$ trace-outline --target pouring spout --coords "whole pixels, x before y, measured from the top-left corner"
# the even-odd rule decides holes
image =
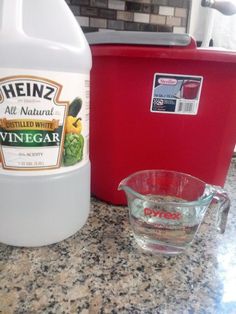
[[[126,194],[128,197],[128,194],[132,194],[134,193],[133,189],[128,186],[126,181],[128,180],[125,179],[123,180],[119,183],[118,188],[119,191],[123,190]]]
[[[118,190],[121,191],[119,190],[124,190],[125,192],[126,185],[126,181],[125,183],[126,179],[125,179],[121,181],[118,186]]]
[[[128,179],[126,178],[127,179],[123,179],[118,186],[118,190],[123,190],[125,193],[127,198],[127,202],[128,201],[134,198],[138,198],[143,200],[147,200],[146,199],[145,195],[141,194],[140,193],[136,191],[127,184]]]
[[[125,192],[127,203],[129,206],[129,202],[132,197],[132,190],[126,183],[126,179],[122,180],[118,186],[118,190],[121,191],[123,190]]]

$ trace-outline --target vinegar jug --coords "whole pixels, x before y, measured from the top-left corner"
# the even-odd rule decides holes
[[[91,55],[89,47],[81,29],[72,13],[64,0],[0,0],[0,145],[1,162],[0,167],[0,242],[11,245],[20,246],[40,246],[58,242],[74,234],[85,224],[89,213],[90,205],[90,164],[88,150],[89,126],[89,79],[91,64]]]

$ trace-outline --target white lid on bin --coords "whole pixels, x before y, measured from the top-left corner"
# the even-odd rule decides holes
[[[167,46],[186,46],[190,45],[191,41],[191,37],[187,34],[181,34],[158,32],[160,33],[150,32],[142,32],[120,31],[112,31],[108,32],[98,32],[86,33],[85,35],[90,45],[105,44],[115,44],[144,45]]]

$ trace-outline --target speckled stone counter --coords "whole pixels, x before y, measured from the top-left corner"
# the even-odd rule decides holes
[[[54,313],[58,314],[63,313],[158,313],[164,314],[175,313],[195,313],[232,314],[236,312],[236,166],[236,160],[231,165],[226,186],[232,200],[232,205],[226,232],[224,235],[217,234],[214,228],[214,208],[209,210],[192,246],[184,254],[173,257],[148,255],[139,250],[130,232],[127,207],[110,206],[94,199],[92,201],[92,212],[86,225],[74,236],[58,244],[35,249],[15,248],[0,244],[0,313],[8,314],[13,313]]]

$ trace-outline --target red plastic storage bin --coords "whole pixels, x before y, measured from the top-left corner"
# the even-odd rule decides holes
[[[113,32],[107,34],[99,33],[87,34],[87,38],[90,43],[93,59],[93,66],[91,76],[90,156],[92,168],[91,177],[93,195],[107,202],[114,204],[125,204],[126,200],[122,192],[116,190],[119,182],[133,172],[144,169],[166,169],[184,172],[195,176],[211,184],[223,186],[225,181],[236,140],[236,52],[197,48],[193,39],[187,35],[150,33]]]

